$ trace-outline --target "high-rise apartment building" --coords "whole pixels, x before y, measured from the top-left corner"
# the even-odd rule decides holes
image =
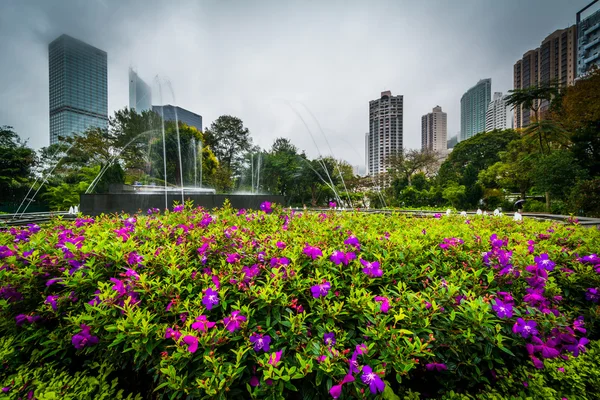
[[[514,89],[523,89],[534,86],[555,85],[562,87],[573,84],[576,77],[576,58],[577,50],[576,35],[577,31],[575,25],[568,28],[558,30],[547,36],[542,42],[539,48],[526,52],[521,60],[517,61],[514,66]],[[525,109],[521,106],[514,108],[514,128],[523,128],[529,125],[534,118],[540,118],[547,109],[548,105],[546,101],[539,102],[535,101],[532,109]]]
[[[403,95],[392,96],[391,91],[383,91],[379,99],[370,101],[369,104],[369,131],[365,136],[367,175],[375,175],[386,172],[389,166],[389,157],[402,151],[403,145]]]
[[[576,14],[577,44],[577,75],[582,76],[589,72],[594,65],[600,67],[600,3],[595,0]]]
[[[440,106],[434,107],[432,112],[422,116],[421,148],[439,152],[447,150],[447,115]]]
[[[94,47],[67,35],[62,35],[49,44],[49,97],[50,131],[50,144],[58,143],[60,137],[66,137],[83,132],[92,127],[107,129],[108,121],[107,53]]]
[[[512,125],[509,115],[510,114],[509,109],[506,104],[506,97],[500,92],[495,92],[492,100],[489,104],[486,113],[486,132],[488,132],[496,129],[503,130],[511,127]]]
[[[159,115],[163,116],[165,121],[178,121],[184,123],[189,126],[194,127],[200,131],[202,131],[202,116],[177,106],[169,105],[159,106],[153,105],[152,110]]]
[[[152,94],[151,87],[142,80],[134,70],[130,67],[129,72],[129,108],[138,112],[139,113],[146,111],[152,110]]]
[[[485,121],[487,108],[491,98],[491,78],[486,79],[482,79],[474,86],[467,91],[461,98],[461,126],[460,141],[465,140],[481,132],[485,132]]]

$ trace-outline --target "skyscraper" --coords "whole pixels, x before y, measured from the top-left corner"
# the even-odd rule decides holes
[[[509,112],[508,108],[506,104],[506,96],[503,96],[501,92],[495,92],[493,99],[489,104],[486,113],[486,132],[488,132],[497,129],[503,130],[508,128],[512,125],[510,122],[510,118],[508,118]]]
[[[170,105],[158,106],[152,106],[152,110],[159,115],[163,116],[165,121],[175,121],[177,118],[177,121],[182,122],[189,126],[194,127],[200,131],[202,131],[202,116],[177,106]]]
[[[595,65],[600,67],[600,4],[596,4],[599,0],[595,0],[587,6],[581,10],[576,14],[577,44],[577,76],[583,76]],[[591,8],[595,3],[597,7]]]
[[[365,136],[367,175],[376,175],[380,173],[386,172],[389,165],[389,157],[400,152],[403,147],[403,95],[392,96],[391,91],[383,91],[379,99],[370,101],[369,104],[369,131]]]
[[[467,91],[461,98],[461,126],[460,141],[465,140],[481,132],[485,132],[485,121],[487,108],[491,98],[491,78],[486,79],[482,79],[474,86]]]
[[[422,116],[422,129],[421,142],[422,142],[421,149],[427,149],[439,152],[447,150],[447,115],[440,106],[434,107],[432,112]]]
[[[131,67],[129,70],[129,108],[140,113],[144,111],[152,110],[152,95],[150,86],[144,82]]]
[[[576,76],[576,27],[572,26],[564,29],[557,30],[546,37],[538,48],[526,52],[521,60],[516,61],[513,69],[514,77],[514,89],[523,89],[531,87],[547,85],[556,85],[563,87],[573,84]],[[535,100],[532,109],[525,109],[521,106],[514,108],[514,128],[523,128],[529,125],[534,118],[540,118],[549,105],[546,101],[539,102]],[[538,116],[535,115],[537,109]]]
[[[107,53],[67,35],[62,35],[49,44],[49,79],[50,145],[58,142],[60,137],[65,137],[84,132],[89,128],[96,127],[106,129],[108,125],[107,76]]]

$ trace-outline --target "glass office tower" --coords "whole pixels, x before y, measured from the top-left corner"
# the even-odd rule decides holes
[[[474,86],[467,91],[461,98],[461,124],[460,141],[465,140],[481,132],[485,132],[486,124],[486,112],[491,99],[491,78],[486,79],[482,79]]]
[[[90,128],[96,127],[107,129],[108,125],[107,74],[107,53],[67,35],[62,35],[49,44],[49,73],[50,127],[50,144],[58,143],[61,137],[65,137],[84,132]]]
[[[141,114],[144,111],[148,111],[152,110],[152,91],[150,86],[144,82],[131,67],[129,70],[129,108]]]

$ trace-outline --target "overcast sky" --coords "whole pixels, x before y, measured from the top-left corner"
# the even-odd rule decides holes
[[[312,157],[319,155],[313,141],[294,110],[302,115],[312,131],[321,154],[331,153],[318,128],[318,123],[325,132],[335,156],[356,165],[364,165],[364,135],[368,130],[368,102],[379,97],[385,89],[404,96],[404,147],[420,148],[420,117],[439,104],[448,114],[448,138],[460,130],[460,97],[481,78],[492,78],[492,92],[512,89],[513,65],[527,50],[537,47],[549,33],[575,23],[575,13],[592,0],[424,0],[304,1],[260,0],[256,1],[74,0],[0,0],[0,125],[10,125],[35,148],[49,145],[48,44],[63,32],[108,52],[109,115],[128,105],[128,66],[134,66],[142,78],[151,84],[156,74],[172,83],[178,105],[203,116],[205,128],[220,115],[229,114],[241,118],[250,130],[256,144],[268,149],[276,137],[286,137]],[[163,103],[175,103],[168,90],[163,90]],[[317,118],[317,125],[306,108]],[[158,96],[154,96],[153,103],[159,104]]]

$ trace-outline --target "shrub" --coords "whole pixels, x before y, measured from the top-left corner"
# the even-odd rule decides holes
[[[0,336],[11,339],[1,357],[6,369],[0,375],[0,383],[25,396],[24,382],[53,382],[53,375],[75,387],[92,377],[99,381],[94,390],[119,390],[149,398],[286,398],[365,397],[373,391],[381,398],[428,396],[476,396],[487,389],[509,394],[493,376],[547,364],[540,373],[549,382],[554,357],[585,353],[585,338],[598,339],[600,278],[596,266],[600,232],[562,224],[479,215],[468,220],[458,215],[430,218],[350,212],[300,213],[264,204],[259,212],[229,209],[215,210],[178,206],[172,211],[147,210],[149,215],[104,216],[66,221],[58,219],[41,228],[35,225],[0,232]],[[525,323],[535,323],[537,334],[523,335]],[[512,391],[517,383],[505,383]]]

